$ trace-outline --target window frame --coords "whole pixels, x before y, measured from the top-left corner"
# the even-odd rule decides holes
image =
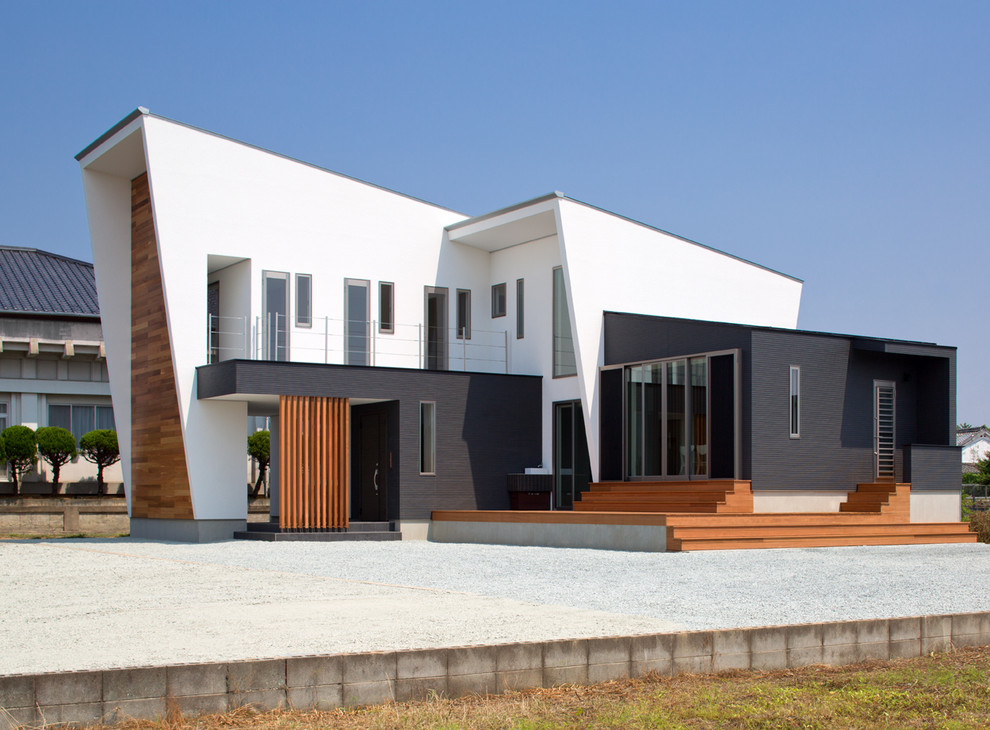
[[[394,293],[394,282],[384,281],[379,281],[378,322],[378,332],[382,334],[395,334],[395,309],[394,304],[395,300]],[[387,287],[388,294],[387,299],[390,319],[387,325],[382,315],[382,304],[385,299],[384,294]]]
[[[525,287],[524,282],[524,278],[518,278],[516,281],[516,339],[523,339],[525,335],[524,291]]]
[[[503,317],[507,316],[507,285],[505,281],[499,284],[492,285],[491,289],[492,305],[492,319]],[[499,310],[499,303],[502,305]]]
[[[471,290],[457,288],[455,296],[455,339],[460,340],[471,340]],[[465,295],[465,305],[462,310],[461,302],[462,295]],[[462,313],[464,321],[463,334],[461,325]]]
[[[800,391],[800,366],[792,365],[789,368],[789,395],[788,402],[789,406],[788,410],[789,414],[789,437],[792,439],[800,439],[800,418],[801,414]]]
[[[420,401],[420,408],[419,447],[420,457],[419,472],[421,476],[436,476],[436,437],[437,433],[436,420],[436,401]],[[429,426],[429,443],[430,449],[429,458],[431,463],[427,464],[424,457],[428,456],[425,451],[427,431]],[[430,414],[429,423],[423,416],[428,410]]]
[[[576,352],[574,348],[573,325],[570,319],[570,313],[567,307],[567,291],[562,266],[557,266],[552,268],[551,307],[551,336],[552,358],[552,379],[577,376],[577,363]],[[570,351],[574,359],[573,372],[569,371],[559,362],[558,357],[559,350],[557,344],[558,338],[556,309],[558,302],[558,271],[560,271],[561,303],[566,314],[571,344]]]
[[[295,273],[295,307],[294,318],[295,326],[299,328],[312,328],[313,324],[313,296],[312,275]],[[306,280],[308,288],[308,306],[306,307],[305,320],[302,316],[303,312],[303,308],[300,302],[300,293],[302,289],[300,282]]]

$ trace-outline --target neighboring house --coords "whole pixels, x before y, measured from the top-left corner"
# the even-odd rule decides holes
[[[115,428],[99,308],[92,264],[34,249],[0,245],[0,419],[0,429],[19,424],[35,429],[41,426],[61,426],[71,431],[77,440],[83,433],[98,428]],[[60,477],[64,492],[95,492],[96,466],[79,458],[62,468]],[[42,482],[50,479],[47,465],[41,460],[36,468],[24,478],[21,493],[49,492],[50,487]],[[119,464],[104,472],[111,492],[120,488],[121,476]],[[0,469],[0,494],[12,491],[4,465]]]
[[[936,345],[795,331],[802,281],[556,193],[471,217],[138,109],[80,153],[122,452],[133,536],[199,540],[226,538],[245,524],[244,433],[249,418],[268,417],[272,427],[272,513],[284,530],[339,529],[351,520],[397,522],[405,536],[425,536],[434,509],[507,509],[506,476],[527,471],[551,482],[556,508],[570,508],[593,480],[751,480],[755,504],[766,511],[831,509],[860,482],[913,479],[912,521],[959,520],[958,449],[953,445],[955,349]]]
[[[976,464],[990,454],[990,429],[985,426],[958,429],[956,433],[956,445],[962,448],[962,473],[974,473],[978,471]]]

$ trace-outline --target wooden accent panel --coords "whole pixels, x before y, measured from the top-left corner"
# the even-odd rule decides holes
[[[347,529],[349,522],[350,475],[349,470],[350,438],[350,411],[348,398],[281,396],[279,400],[279,468],[280,528],[295,530],[310,530]]]
[[[167,321],[157,243],[147,174],[142,174],[131,182],[131,438],[132,462],[131,476],[132,516],[142,518],[173,519],[193,519],[193,512]]]

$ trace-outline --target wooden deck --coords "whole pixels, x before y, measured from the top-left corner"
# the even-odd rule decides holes
[[[729,480],[713,480],[705,482],[609,482],[592,485],[572,511],[434,511],[433,521],[501,523],[511,524],[628,525],[665,527],[667,551],[677,551],[872,545],[897,545],[943,543],[973,543],[978,540],[965,523],[910,523],[910,485],[902,482],[859,484],[837,513],[754,513],[750,482]]]

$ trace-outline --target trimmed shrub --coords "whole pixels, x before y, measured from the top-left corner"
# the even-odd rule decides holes
[[[77,446],[75,438],[70,431],[61,427],[41,427],[36,432],[36,438],[38,446],[38,451],[42,459],[52,467],[52,482],[53,494],[57,494],[59,486],[61,467],[77,456]]]
[[[20,478],[36,464],[38,459],[35,432],[28,427],[20,425],[6,427],[2,433],[5,451],[5,457],[10,466],[11,473],[14,490],[14,495],[18,494]]]
[[[120,460],[117,435],[115,431],[108,429],[98,429],[86,433],[81,438],[79,443],[81,456],[88,461],[97,465],[98,471],[98,495],[104,495],[105,485],[103,478],[104,469]]]

